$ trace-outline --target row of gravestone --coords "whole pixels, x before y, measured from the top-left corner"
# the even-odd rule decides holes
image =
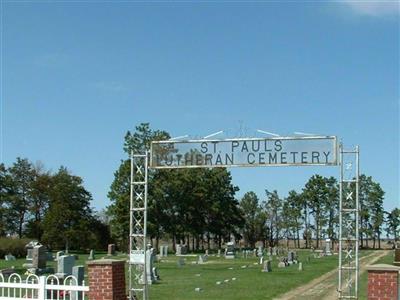
[[[252,250],[242,250],[242,254],[244,258],[248,258],[252,253],[254,257],[259,257],[264,255],[264,250],[262,246],[260,246],[256,249]],[[235,246],[234,242],[227,242],[224,254],[225,258],[230,259],[235,258]],[[176,256],[182,255],[186,255],[188,250],[187,245],[176,244]],[[269,247],[267,254],[270,255],[280,255],[283,253],[283,249],[275,247]],[[168,246],[160,246],[160,257],[167,256],[168,250]],[[217,257],[221,257],[221,251],[222,250],[218,249]],[[208,250],[205,250],[205,254],[208,255]]]

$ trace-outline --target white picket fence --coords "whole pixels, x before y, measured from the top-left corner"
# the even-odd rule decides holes
[[[24,281],[19,274],[13,273],[6,280],[2,274],[0,274],[0,300],[8,299],[56,300],[83,300],[88,298],[85,298],[85,293],[89,291],[89,286],[85,286],[83,281],[82,285],[78,285],[77,280],[74,276],[67,276],[62,282],[54,275],[45,276],[29,275]]]

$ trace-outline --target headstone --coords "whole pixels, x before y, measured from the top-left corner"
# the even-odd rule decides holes
[[[154,277],[156,281],[160,280],[160,277],[158,273],[158,269],[155,267],[153,267],[152,270],[153,277]]]
[[[220,257],[221,255],[221,249],[218,249],[217,253],[217,257]]]
[[[303,267],[302,262],[299,262],[298,270],[301,271],[303,271]]]
[[[38,246],[36,245],[40,245],[38,241],[30,241],[29,243],[25,245],[25,249],[27,250],[27,254],[26,258],[29,262],[30,261],[32,260],[33,252],[33,247]]]
[[[263,262],[263,267],[262,272],[270,272],[272,271],[271,264],[271,260],[266,260],[268,261]]]
[[[209,250],[207,248],[205,251],[205,255],[209,256],[207,255],[209,255]]]
[[[185,264],[183,257],[179,257],[179,259],[177,261],[177,266],[180,267],[184,266]]]
[[[177,244],[176,247],[176,255],[182,255],[182,248],[180,244]]]
[[[62,255],[64,256],[60,256],[57,262],[57,273],[56,275],[60,277],[65,277],[71,275],[72,275],[72,270],[75,263],[75,256],[71,255]]]
[[[65,254],[64,251],[58,251],[57,253],[56,251],[56,256],[55,260],[58,261],[59,257],[64,255]]]
[[[108,247],[108,251],[107,255],[110,256],[114,256],[115,254],[115,244],[109,244]]]
[[[82,285],[82,283],[84,279],[84,266],[74,266],[72,269],[72,274],[77,281],[77,285]],[[76,292],[72,291],[70,297],[71,300],[83,300],[83,297],[82,292]]]
[[[152,284],[156,281],[156,277],[155,279],[153,272],[154,254],[154,250],[155,249],[151,248],[147,250],[146,251],[146,269],[147,279],[147,283],[151,285]],[[147,246],[150,247],[150,245]]]
[[[31,248],[27,248],[27,253],[26,260],[28,261],[32,261],[33,251],[33,249]]]
[[[288,251],[288,255],[287,259],[290,264],[292,264],[295,259],[295,255],[293,251]]]
[[[159,251],[159,256],[162,257],[164,256],[164,246],[160,245],[162,246],[159,246],[160,250]]]
[[[234,259],[235,257],[235,247],[234,242],[228,242],[226,245],[225,258],[228,259]]]
[[[54,259],[52,252],[48,251],[47,253],[46,251],[46,257],[47,261],[53,261]]]
[[[37,245],[33,247],[32,258],[32,268],[37,269],[44,269],[46,268],[47,256],[47,251],[44,245]]]
[[[278,264],[278,268],[285,268],[286,266],[287,265],[283,262],[279,262]]]
[[[15,269],[13,268],[7,268],[9,269],[4,269],[0,270],[0,274],[3,275],[4,278],[6,279],[10,276],[15,273]]]
[[[400,248],[396,248],[395,251],[394,259],[394,263],[392,263],[396,266],[400,266]]]
[[[259,264],[262,265],[263,265],[264,259],[264,258],[262,255],[259,260]]]
[[[257,255],[259,257],[263,256],[263,247],[262,246],[258,246]]]
[[[5,260],[8,261],[15,261],[16,259],[14,255],[13,257],[13,255],[9,253],[10,254],[5,255]]]
[[[184,245],[181,246],[181,253],[182,255],[186,255],[188,251],[188,246],[184,244]]]
[[[277,248],[274,246],[272,249],[272,255],[275,256],[277,255]]]
[[[332,255],[331,248],[331,241],[329,238],[325,240],[325,253],[327,256],[331,256]]]
[[[92,249],[91,248],[90,253],[88,259],[89,260],[94,260],[95,258],[94,250]]]
[[[199,264],[203,264],[204,262],[203,256],[201,254],[200,256],[199,254],[197,263]]]
[[[164,245],[164,256],[167,257],[168,255],[168,245]]]

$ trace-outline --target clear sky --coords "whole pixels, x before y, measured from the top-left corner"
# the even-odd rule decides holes
[[[127,158],[122,149],[124,133],[141,122],[150,122],[152,128],[167,130],[173,136],[185,135],[202,136],[221,130],[231,135],[258,136],[256,128],[286,135],[299,131],[338,136],[349,147],[359,144],[361,151],[361,171],[379,181],[386,193],[385,208],[390,210],[399,204],[399,2],[313,2],[258,1],[254,2],[208,1],[144,2],[122,1],[109,2],[81,1],[60,2],[22,1],[2,1],[2,23],[1,160],[8,166],[19,156],[44,163],[47,168],[56,171],[60,165],[65,165],[75,174],[81,176],[94,199],[93,206],[99,210],[108,205],[107,193],[121,159]],[[263,199],[265,189],[277,189],[282,197],[292,188],[300,190],[309,177],[315,173],[337,176],[339,171],[335,167],[308,168],[268,168],[232,169],[234,183],[241,187],[238,197],[252,189]]]

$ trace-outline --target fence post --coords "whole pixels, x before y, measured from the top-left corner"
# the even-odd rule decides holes
[[[379,264],[367,266],[368,274],[368,291],[367,300],[374,300],[399,299],[399,277],[400,267],[390,265],[386,264]]]
[[[38,300],[46,300],[46,277],[44,276],[40,276],[39,279],[39,283],[38,281],[39,286],[38,293]]]
[[[88,295],[90,300],[126,300],[125,275],[125,261],[120,260],[108,259],[101,259],[87,262],[88,268],[88,273],[89,293]]]

